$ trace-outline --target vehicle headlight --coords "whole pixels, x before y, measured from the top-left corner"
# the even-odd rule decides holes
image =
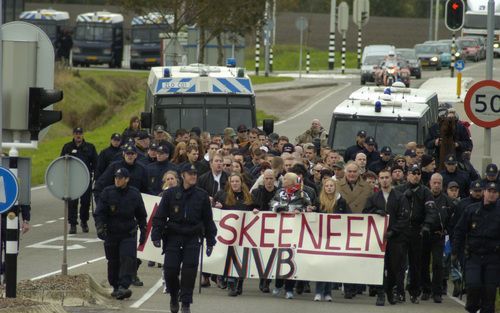
[[[438,60],[438,58],[436,57],[432,57],[430,60],[433,62],[437,62]]]
[[[139,57],[140,55],[138,51],[136,50],[131,50],[131,57]]]
[[[75,54],[79,54],[81,53],[81,49],[78,47],[73,47],[72,51],[74,55]]]
[[[388,69],[388,73],[390,74],[394,74],[395,72],[395,70],[393,69]]]
[[[458,52],[456,52],[455,55],[455,57],[460,57],[461,54]]]
[[[493,47],[495,48],[499,48],[500,46],[500,44],[498,43],[494,43]]]
[[[106,55],[110,55],[111,53],[111,49],[109,48],[107,48],[103,50],[103,54]]]

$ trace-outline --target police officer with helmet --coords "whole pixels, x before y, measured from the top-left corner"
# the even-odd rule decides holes
[[[454,243],[452,247],[452,262],[456,262],[457,258],[461,251],[465,252],[465,270],[467,297],[466,308],[467,312],[495,312],[495,307],[496,289],[500,282],[500,206],[499,195],[500,185],[494,182],[489,182],[484,188],[483,201],[469,205],[465,210],[455,228],[454,239]]]
[[[146,219],[147,215],[141,193],[134,186],[129,186],[130,174],[126,168],[119,168],[114,174],[114,185],[104,188],[99,199],[94,216],[97,234],[98,238],[104,241],[105,254],[108,261],[108,280],[113,289],[112,296],[119,300],[128,298],[132,295],[132,291],[128,289],[136,272],[136,264],[137,230],[139,227],[140,233],[139,243],[144,244],[146,240]]]
[[[215,238],[217,231],[213,218],[210,200],[207,192],[197,186],[197,169],[193,164],[187,163],[181,167],[181,174],[183,181],[181,185],[168,189],[164,192],[157,211],[153,219],[153,228],[151,236],[151,240],[156,247],[160,247],[163,241],[163,252],[165,253],[164,268],[166,282],[169,287],[171,296],[170,305],[171,312],[175,313],[179,311],[179,299],[182,304],[181,312],[190,313],[190,305],[193,301],[193,291],[196,278],[201,242],[205,238],[207,242],[206,255],[209,257],[216,242]],[[182,277],[179,282],[179,271]]]

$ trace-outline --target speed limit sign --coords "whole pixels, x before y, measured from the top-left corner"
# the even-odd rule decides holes
[[[483,80],[473,85],[468,91],[465,98],[464,105],[465,111],[470,120],[480,127],[489,128],[500,126],[500,82],[493,80]]]

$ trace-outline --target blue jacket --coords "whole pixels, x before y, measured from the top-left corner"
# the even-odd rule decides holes
[[[150,192],[154,195],[158,195],[162,191],[162,187],[163,183],[162,181],[164,173],[171,170],[177,172],[178,172],[177,166],[167,160],[161,162],[157,161],[147,165],[146,170],[147,170],[148,184]]]

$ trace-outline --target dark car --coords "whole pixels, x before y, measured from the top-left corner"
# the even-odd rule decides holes
[[[416,55],[420,61],[422,67],[434,67],[438,70],[441,70],[442,67],[440,54],[436,46],[432,43],[427,44],[419,44],[415,45],[415,51]]]
[[[414,49],[406,48],[399,48],[395,50],[397,54],[401,59],[405,59],[408,64],[410,70],[411,76],[413,76],[420,80],[421,77],[422,69],[420,61],[417,57]]]

